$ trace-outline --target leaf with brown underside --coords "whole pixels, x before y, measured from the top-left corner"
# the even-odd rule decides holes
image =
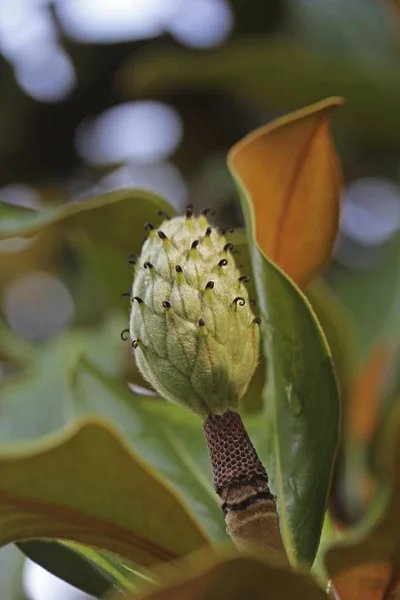
[[[267,372],[267,383],[263,393],[265,410],[259,423],[264,429],[261,457],[269,475],[270,489],[277,499],[281,530],[286,552],[291,563],[311,566],[317,551],[331,483],[331,475],[337,450],[340,428],[340,399],[330,351],[324,334],[310,304],[298,287],[267,255],[256,235],[258,215],[250,189],[241,177],[239,160],[237,171],[235,152],[228,157],[228,165],[238,189],[247,234],[258,301],[258,313],[261,318],[263,351]],[[303,112],[297,123],[293,121],[294,131],[302,119],[308,124],[308,116],[317,110],[313,107]],[[298,240],[302,240],[302,229],[296,232]]]
[[[366,519],[356,530],[351,531],[327,551],[325,558],[325,564],[334,586],[340,600],[391,600],[400,584],[400,449],[400,405],[398,401],[390,411],[384,433],[380,434],[385,465],[385,481],[382,481]]]
[[[112,552],[145,566],[183,556],[201,547],[210,545],[208,538],[189,511],[164,481],[137,457],[108,422],[99,418],[88,417],[78,421],[71,427],[41,443],[20,445],[16,449],[0,448],[0,545],[33,538],[55,538],[84,544]]]
[[[126,258],[128,254],[140,252],[144,234],[143,226],[147,221],[156,225],[164,218],[159,215],[159,210],[172,216],[176,211],[163,198],[149,191],[137,189],[120,189],[109,192],[83,198],[78,201],[64,203],[58,206],[52,206],[40,211],[5,204],[0,201],[0,240],[11,238],[16,236],[25,237],[39,234],[48,238],[50,234],[57,240],[72,246],[90,275],[95,280],[109,305],[120,307],[120,294],[130,283],[132,269],[127,269]]]
[[[303,600],[327,600],[327,596],[317,585],[310,576],[287,569],[281,564],[272,560],[267,563],[251,557],[237,556],[229,558],[217,563],[205,564],[205,557],[199,557],[195,566],[185,565],[179,571],[189,578],[177,580],[176,574],[168,576],[163,579],[164,587],[151,588],[145,593],[128,598],[138,600],[255,600],[290,600],[296,598]],[[114,599],[122,597],[116,595]]]
[[[397,585],[392,579],[392,570],[389,564],[384,561],[378,561],[374,563],[368,563],[364,565],[347,570],[335,577],[334,584],[334,589],[336,594],[337,600],[393,600]],[[392,585],[396,586],[393,589]]]
[[[255,237],[260,249],[297,283],[302,286],[309,282],[325,265],[330,258],[338,227],[341,185],[341,170],[328,129],[332,109],[343,102],[341,98],[330,98],[281,118],[252,132],[232,148],[229,154],[229,163],[239,177],[254,208]]]

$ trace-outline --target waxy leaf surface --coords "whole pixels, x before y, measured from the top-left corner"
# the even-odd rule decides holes
[[[245,600],[266,600],[270,598],[277,600],[289,600],[293,598],[301,598],[301,600],[326,600],[327,596],[323,592],[309,576],[286,569],[281,565],[272,563],[268,564],[250,557],[239,556],[205,567],[201,570],[192,568],[192,575],[186,579],[172,583],[168,583],[163,587],[146,592],[132,598],[136,600]],[[188,572],[188,567],[181,571]]]
[[[182,409],[160,399],[140,397],[118,381],[104,374],[89,360],[81,359],[72,372],[70,387],[72,400],[71,405],[75,415],[90,414],[99,414],[111,420],[118,428],[135,451],[165,477],[188,503],[201,524],[215,541],[227,541],[223,516],[213,486],[206,446],[202,430],[202,421],[186,409]],[[176,414],[178,419],[173,421]]]
[[[341,186],[341,173],[339,164],[328,129],[329,118],[334,107],[342,103],[342,99],[332,98],[277,120],[252,132],[230,150],[230,160],[236,173],[251,200],[254,213],[254,231],[255,241],[262,252],[277,264],[289,276],[300,285],[304,285],[324,267],[330,257],[338,228]]]
[[[118,304],[120,295],[131,283],[132,276],[128,273],[133,270],[127,263],[127,255],[139,252],[145,235],[144,226],[148,221],[156,225],[163,219],[158,214],[160,210],[172,216],[176,212],[166,201],[157,195],[148,191],[132,189],[134,190],[119,190],[85,198],[42,210],[31,210],[6,204],[0,202],[0,240],[18,236],[31,236],[41,233],[44,229],[52,228],[61,239],[68,242],[83,259],[84,263],[89,266],[88,277],[95,276],[96,286],[103,292],[109,303]]]
[[[259,301],[259,312],[262,319],[263,347],[267,372],[267,384],[265,390],[265,442],[262,454],[271,482],[271,489],[277,495],[281,529],[287,553],[291,561],[310,565],[313,561],[318,547],[331,479],[331,475],[339,437],[340,406],[337,386],[330,352],[323,333],[308,301],[296,286],[262,251],[256,239],[256,214],[250,192],[236,170],[236,155],[234,151],[229,155],[229,166],[238,187],[250,245],[253,270]],[[308,118],[306,112],[298,114],[299,119]]]
[[[208,538],[189,511],[167,485],[139,459],[106,421],[90,417],[79,421],[72,427],[43,442],[26,445],[15,450],[0,448],[0,545],[33,538],[57,538],[97,547],[120,555],[144,566],[177,558],[209,544]]]

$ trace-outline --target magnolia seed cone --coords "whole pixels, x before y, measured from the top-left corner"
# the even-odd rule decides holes
[[[252,312],[244,280],[235,264],[231,244],[211,226],[204,215],[196,217],[189,210],[186,216],[164,221],[158,230],[151,229],[136,265],[132,293],[132,307],[130,321],[130,333],[138,367],[143,375],[160,395],[173,402],[186,406],[204,419],[211,413],[222,414],[228,410],[237,410],[239,401],[245,392],[256,367],[259,353],[259,321]]]

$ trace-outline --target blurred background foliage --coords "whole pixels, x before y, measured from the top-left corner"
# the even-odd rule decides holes
[[[0,242],[0,439],[27,439],[52,431],[86,411],[97,411],[128,427],[122,409],[101,400],[87,407],[77,401],[74,373],[83,356],[112,378],[130,382],[131,389],[151,394],[135,369],[129,346],[121,343],[118,332],[126,326],[128,306],[119,296],[131,284],[131,271],[125,256],[139,248],[148,211],[128,208],[121,190],[118,204],[84,213],[74,210],[84,197],[125,187],[146,189],[163,197],[178,211],[188,204],[216,209],[215,222],[222,227],[241,227],[242,221],[237,199],[224,161],[228,149],[247,132],[279,115],[330,95],[344,95],[347,104],[334,117],[334,135],[344,168],[343,212],[333,257],[323,277],[306,290],[330,341],[343,398],[343,436],[331,500],[331,512],[340,528],[359,521],[375,494],[374,445],[379,423],[388,406],[398,398],[399,383],[400,301],[400,14],[396,0],[269,0],[0,0],[0,198],[16,213],[24,208],[60,210],[63,217],[52,224]],[[24,559],[14,547],[0,550],[0,587],[2,600],[45,599],[79,600],[82,596]],[[163,469],[156,447],[138,440],[158,435],[160,414],[175,436],[175,453],[190,448],[187,460],[199,466],[198,481],[210,475],[198,421],[179,413],[169,413],[149,396],[145,430],[134,432],[148,461]],[[256,440],[261,434],[255,425],[265,373],[260,367],[242,405]],[[65,204],[75,204],[70,217]],[[154,220],[158,209],[169,210],[154,203]]]

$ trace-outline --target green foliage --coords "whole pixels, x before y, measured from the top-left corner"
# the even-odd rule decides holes
[[[116,380],[109,377],[86,359],[81,359],[74,369],[71,380],[71,391],[72,397],[71,410],[74,417],[92,414],[98,414],[110,419],[140,456],[166,477],[188,503],[200,522],[214,540],[221,542],[227,539],[220,517],[220,510],[212,487],[205,445],[201,430],[201,423],[187,411],[175,406],[166,404],[159,399],[146,399],[129,391],[126,387]]]
[[[116,581],[111,575],[112,569],[110,568],[105,572],[95,563],[100,562],[101,558],[100,552],[98,552],[97,560],[92,562],[88,560],[82,555],[68,546],[68,544],[54,541],[37,539],[16,543],[20,550],[29,558],[50,572],[54,574],[73,586],[88,594],[100,597],[109,590],[112,589]],[[126,577],[122,583],[129,588],[129,581]]]
[[[90,278],[94,276],[97,288],[101,290],[105,300],[111,305],[116,306],[121,292],[128,284],[124,258],[130,254],[139,252],[143,241],[143,226],[146,221],[153,222],[159,221],[158,211],[164,211],[171,215],[175,212],[166,201],[151,192],[142,190],[129,191],[123,190],[88,198],[79,202],[69,203],[44,211],[33,211],[0,203],[0,240],[16,236],[29,236],[41,233],[51,225],[64,240],[68,241],[85,262]]]
[[[290,598],[297,597],[308,600],[325,600],[327,595],[320,589],[308,575],[289,571],[279,563],[272,561],[266,563],[254,558],[238,557],[231,557],[211,565],[207,564],[203,570],[192,566],[194,573],[190,579],[184,579],[170,576],[166,578],[167,585],[163,589],[155,588],[132,598],[138,598],[152,600],[185,600],[189,598],[195,600],[240,600],[247,597],[253,600],[264,600],[270,596],[272,589],[274,600],[286,600]],[[117,600],[121,596],[115,596]]]
[[[245,0],[176,2],[166,13],[145,9],[146,34],[131,43],[84,43],[85,12],[71,19],[57,1],[32,8],[22,1],[9,3],[0,53],[0,183],[5,201],[36,195],[37,211],[0,202],[0,346],[0,600],[28,600],[23,570],[26,557],[89,595],[106,600],[324,600],[400,600],[400,327],[400,231],[395,202],[399,200],[400,98],[400,0]],[[87,194],[129,181],[136,186],[137,179],[168,195],[177,183],[174,205],[182,209],[185,193],[196,215],[207,205],[216,210],[210,225],[226,227],[226,241],[234,244],[235,262],[250,280],[237,289],[227,284],[224,295],[244,297],[246,316],[261,315],[259,362],[240,404],[216,393],[216,362],[227,364],[224,344],[198,346],[200,328],[173,328],[165,350],[165,312],[152,319],[126,297],[134,279],[127,255],[143,253],[146,221],[156,226],[178,213],[160,195],[139,189]],[[135,110],[139,99],[162,101],[177,112],[169,127],[152,128],[161,139],[183,130],[182,141],[157,164],[112,163],[115,138],[95,134],[113,113]],[[208,410],[189,411],[192,387],[185,385],[197,360],[197,387],[221,413],[226,406],[237,409],[269,477],[264,488],[257,477],[244,481],[234,476],[238,458],[247,458],[234,431],[221,460],[233,473],[233,485],[214,489],[203,420]],[[68,324],[39,341],[17,326],[31,310],[51,326],[32,283],[28,293],[15,293],[31,271],[61,281],[72,299]],[[135,363],[132,339],[145,338],[148,328],[185,379],[172,387],[182,406],[165,401],[172,373],[167,368],[163,386],[150,387]],[[253,372],[254,354],[245,350],[246,327],[239,330],[204,296],[195,296],[195,327],[205,311],[229,336],[231,353],[249,360],[244,380]],[[49,93],[50,58],[58,59],[75,80],[75,92],[58,103],[28,96],[43,83]],[[226,39],[208,48],[184,49],[202,40],[185,38],[185,27],[202,30],[202,18],[214,9],[225,13]],[[239,190],[241,210],[225,158],[228,147],[252,127],[302,105],[319,103],[260,127],[235,144],[229,165]],[[271,530],[278,556],[272,555],[257,517],[265,506],[264,525],[276,519]],[[342,174],[328,126],[333,108],[340,103],[345,102],[334,117],[334,132],[344,166]],[[35,51],[45,58],[45,44],[25,44],[52,31],[49,61],[35,61]],[[264,542],[238,549],[241,525]],[[138,277],[134,293],[151,305],[154,290]],[[169,277],[155,241],[160,295]],[[90,3],[99,14],[87,32],[100,26],[108,2]],[[202,263],[202,288],[215,268],[211,254]],[[142,127],[128,127],[121,140],[139,142]],[[130,341],[122,342],[119,333],[129,327],[129,314],[137,316]],[[347,207],[338,234],[342,179]],[[225,526],[237,519],[239,534],[229,539]],[[27,6],[13,19],[13,4]],[[211,38],[224,18],[213,20]],[[151,370],[159,357],[153,355],[146,366]],[[97,137],[99,153],[89,156]]]
[[[170,560],[208,544],[207,537],[169,487],[147,467],[103,420],[88,417],[78,420],[72,427],[39,443],[27,443],[16,449],[4,448],[0,458],[0,497],[1,513],[0,544],[32,538],[62,538],[106,549],[143,565],[149,565],[164,560]]]
[[[272,490],[278,495],[282,533],[288,555],[293,562],[312,564],[317,551],[328,495],[334,458],[338,443],[340,410],[338,392],[329,350],[316,318],[306,299],[290,280],[260,252],[256,245],[252,246],[253,269],[255,276],[262,316],[266,325],[263,337],[264,354],[268,363],[268,379],[264,394],[265,402],[264,426],[265,432],[263,456],[271,478]],[[242,189],[241,200],[247,228],[251,235],[254,227],[249,201]],[[242,183],[238,180],[239,190]]]
[[[326,583],[328,574],[344,600],[353,598],[344,594],[359,584],[352,569],[385,562],[381,578],[389,591],[398,578],[398,453],[399,418],[396,411],[391,413],[389,438],[393,443],[384,454],[388,468],[367,520],[359,529],[336,543],[334,527],[326,511],[339,436],[340,408],[334,365],[344,393],[353,371],[353,335],[357,335],[357,357],[361,362],[363,340],[372,346],[377,328],[384,340],[397,338],[392,325],[397,298],[396,261],[391,262],[384,280],[393,297],[382,299],[374,277],[365,284],[352,281],[339,295],[350,310],[348,315],[325,282],[315,280],[303,291],[260,250],[255,234],[252,197],[237,178],[246,228],[227,236],[239,249],[246,274],[250,274],[249,295],[256,295],[262,321],[262,361],[246,396],[253,401],[254,414],[243,417],[270,476],[271,490],[277,494],[281,530],[291,567],[267,555],[264,563],[246,556],[223,556],[230,544],[212,484],[201,420],[190,412],[140,388],[126,386],[126,378],[138,385],[143,383],[134,368],[129,343],[124,347],[118,336],[130,317],[117,304],[119,293],[131,285],[129,267],[123,265],[128,253],[141,251],[143,223],[160,221],[159,210],[175,212],[159,197],[142,191],[115,192],[39,213],[0,204],[0,236],[5,238],[53,231],[78,252],[83,273],[91,273],[83,292],[90,294],[93,281],[102,322],[93,328],[75,326],[39,346],[20,340],[5,326],[1,327],[0,356],[18,369],[1,383],[2,405],[0,461],[0,545],[14,543],[38,564],[86,592],[99,597],[108,591],[140,598],[223,598],[291,598],[295,595],[310,600],[328,597],[316,581]],[[10,589],[20,577],[20,557],[8,546],[0,557],[0,569],[9,564]],[[362,310],[356,314],[360,288],[367,297]],[[387,315],[374,315],[377,300],[387,309]],[[364,323],[375,317],[372,327],[362,332]],[[315,580],[307,573],[314,561]],[[14,600],[6,588],[5,600]]]
[[[106,364],[110,349],[108,329],[118,326],[114,319],[99,335],[68,334],[49,343],[35,359],[37,363],[29,380],[24,373],[5,387],[4,405],[12,437],[22,439],[43,434],[58,428],[81,415],[97,413],[107,417],[114,423],[135,450],[149,463],[167,477],[197,515],[202,524],[216,541],[226,540],[220,512],[210,484],[205,448],[199,422],[177,407],[167,406],[158,399],[143,399],[129,391],[118,381],[118,352],[115,335],[116,352],[114,364]],[[149,564],[157,558],[157,551],[170,553],[171,558],[185,551],[185,534],[177,534],[175,526],[183,517],[171,518],[171,507],[167,519],[155,508],[155,518],[162,519],[156,527],[150,516],[150,495],[158,498],[157,506],[167,509],[167,499],[161,500],[161,487],[157,493],[145,494],[146,484],[137,484],[139,473],[153,485],[157,484],[146,468],[148,480],[130,454],[130,467],[117,468],[118,461],[128,460],[119,449],[112,457],[113,434],[104,426],[90,421],[71,433],[63,433],[60,441],[54,444],[48,452],[52,457],[49,468],[40,462],[47,453],[39,448],[19,456],[17,451],[12,455],[13,471],[7,470],[7,463],[4,457],[4,492],[21,496],[24,500],[20,508],[24,515],[24,527],[28,528],[28,502],[51,503],[53,518],[40,521],[35,513],[35,537],[65,538],[111,550],[142,564]],[[98,593],[100,585],[108,586],[111,579],[121,586],[121,578],[116,577],[113,567],[99,554],[89,553],[90,564],[83,562],[74,546],[68,548],[73,563],[81,561],[82,569],[68,569],[68,561],[58,559],[58,552],[43,552],[46,546],[34,546],[35,542],[29,542],[30,546],[21,546],[41,564],[85,589],[79,578],[79,572],[93,593]],[[282,511],[284,526],[289,535],[288,542],[303,562],[311,562],[319,535],[326,498],[327,480],[321,482],[320,509],[305,526],[312,537],[298,546],[291,539],[301,539],[295,524],[297,517],[292,488],[288,488],[291,498]],[[147,540],[146,551],[136,546],[133,537],[129,541],[121,540],[115,517],[115,503],[107,504],[113,498],[125,498],[129,509],[124,517],[122,505],[117,508],[124,530]],[[87,521],[71,530],[73,519],[62,525],[58,522],[65,511],[73,506],[73,510],[85,512]],[[53,497],[56,473],[63,473],[63,461],[73,466],[72,481],[65,478],[58,483],[59,496]],[[23,488],[29,470],[31,482],[36,469],[48,483],[47,487]],[[95,522],[99,517],[116,528],[101,539],[97,537]],[[129,471],[132,483],[125,477],[107,481],[105,457],[109,464],[114,463],[115,474]],[[195,545],[208,543],[199,530],[194,529],[187,539],[187,543]],[[7,539],[24,539],[25,533],[15,525],[19,522],[13,518],[13,527]],[[37,405],[43,410],[43,417],[22,419],[30,405],[35,412]],[[124,195],[112,204],[122,215],[129,204]],[[135,512],[130,511],[136,496],[147,508],[145,520],[138,506]],[[114,493],[105,497],[95,489],[99,483]],[[19,234],[29,231],[25,212],[21,212],[23,220]],[[304,302],[294,287],[283,293],[300,299],[300,307]],[[88,201],[91,206],[105,208],[104,199]],[[277,270],[275,277],[285,288],[287,279]],[[167,541],[158,538],[162,521]],[[149,529],[157,532],[157,540],[146,537]],[[153,217],[151,200],[144,219]],[[92,563],[93,581],[84,575]],[[173,538],[169,540],[167,522],[174,528]],[[141,192],[128,195],[132,204]],[[296,422],[299,418],[290,410],[287,415]],[[127,489],[134,483],[141,495]],[[74,490],[76,497],[64,494],[66,489]],[[148,529],[138,531],[139,521]],[[49,406],[43,405],[41,398],[50,400]],[[87,219],[86,226],[90,227],[95,219]],[[94,363],[86,359],[84,355],[93,356]],[[132,520],[135,514],[142,516],[136,521]],[[37,400],[32,401],[32,392],[36,394]],[[16,464],[21,471],[17,478]],[[268,468],[272,467],[269,453]],[[124,492],[118,491],[123,482]],[[62,555],[64,546],[58,544]],[[25,422],[28,428],[19,429]],[[53,470],[45,473],[45,467]],[[108,341],[103,343],[105,333]]]

